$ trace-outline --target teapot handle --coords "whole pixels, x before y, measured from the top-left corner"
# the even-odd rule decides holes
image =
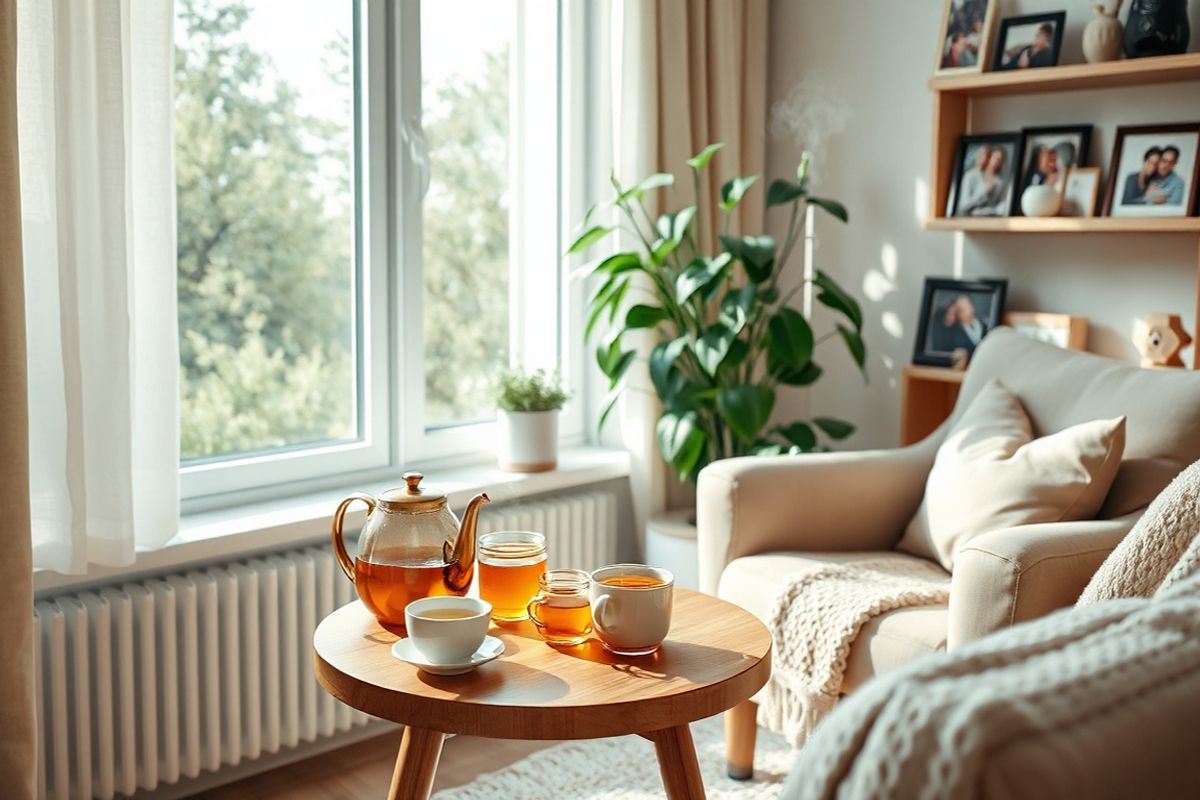
[[[335,554],[344,573],[353,583],[355,579],[354,564],[346,549],[343,534],[343,527],[344,517],[350,504],[357,500],[362,501],[368,508],[368,517],[374,512],[376,505],[375,499],[368,494],[356,492],[342,501],[337,508],[332,519],[332,541]]]

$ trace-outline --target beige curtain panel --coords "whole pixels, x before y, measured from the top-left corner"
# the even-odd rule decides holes
[[[3,516],[0,568],[0,627],[6,642],[0,649],[0,730],[0,793],[9,798],[30,798],[34,796],[36,754],[33,659],[32,561],[29,500],[26,363],[23,264],[21,244],[21,200],[19,179],[16,104],[16,0],[0,0],[0,510]]]

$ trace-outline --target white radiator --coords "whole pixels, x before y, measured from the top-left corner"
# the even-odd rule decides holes
[[[56,597],[35,603],[39,792],[41,798],[106,798],[147,790],[251,760],[365,724],[372,718],[335,701],[313,678],[311,640],[318,621],[354,598],[353,586],[341,573],[329,547],[310,547],[152,579]],[[488,507],[480,517],[480,530],[535,530],[547,533],[550,564],[592,569],[616,559],[616,498],[611,492],[573,494],[542,501]]]

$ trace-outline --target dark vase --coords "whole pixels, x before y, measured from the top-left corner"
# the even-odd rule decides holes
[[[1187,0],[1133,0],[1124,33],[1124,52],[1130,58],[1136,58],[1184,53],[1187,49],[1190,36]]]

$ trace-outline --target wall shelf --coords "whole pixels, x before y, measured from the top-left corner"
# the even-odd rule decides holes
[[[924,226],[926,230],[958,231],[982,233],[1121,233],[1136,234],[1159,233],[1184,233],[1200,235],[1200,218],[1149,218],[1069,217],[1034,218],[1021,217],[987,218],[958,217],[952,218],[939,217],[925,220]]]
[[[927,85],[933,93],[933,122],[930,206],[924,225],[925,230],[988,234],[1030,233],[1053,234],[1109,234],[1138,235],[1174,233],[1195,235],[1200,243],[1200,217],[1153,218],[1067,217],[1043,218],[948,218],[944,216],[960,137],[971,132],[972,103],[992,97],[1112,89],[1183,82],[1200,82],[1200,51],[1185,54],[1093,64],[1076,64],[1045,68],[931,77]],[[1198,115],[1196,104],[1181,103],[1178,117],[1185,121]],[[934,386],[947,384],[931,377],[914,375],[908,379],[915,385]],[[1200,261],[1199,257],[1195,322],[1200,326]],[[1200,370],[1200,346],[1193,346],[1193,367]],[[942,403],[951,399],[931,389]]]
[[[934,91],[976,96],[993,96],[1101,89],[1186,81],[1200,81],[1200,53],[1189,53],[1180,55],[1116,61],[1096,64],[1077,64],[1045,68],[962,75],[935,76],[929,80],[929,88]]]

